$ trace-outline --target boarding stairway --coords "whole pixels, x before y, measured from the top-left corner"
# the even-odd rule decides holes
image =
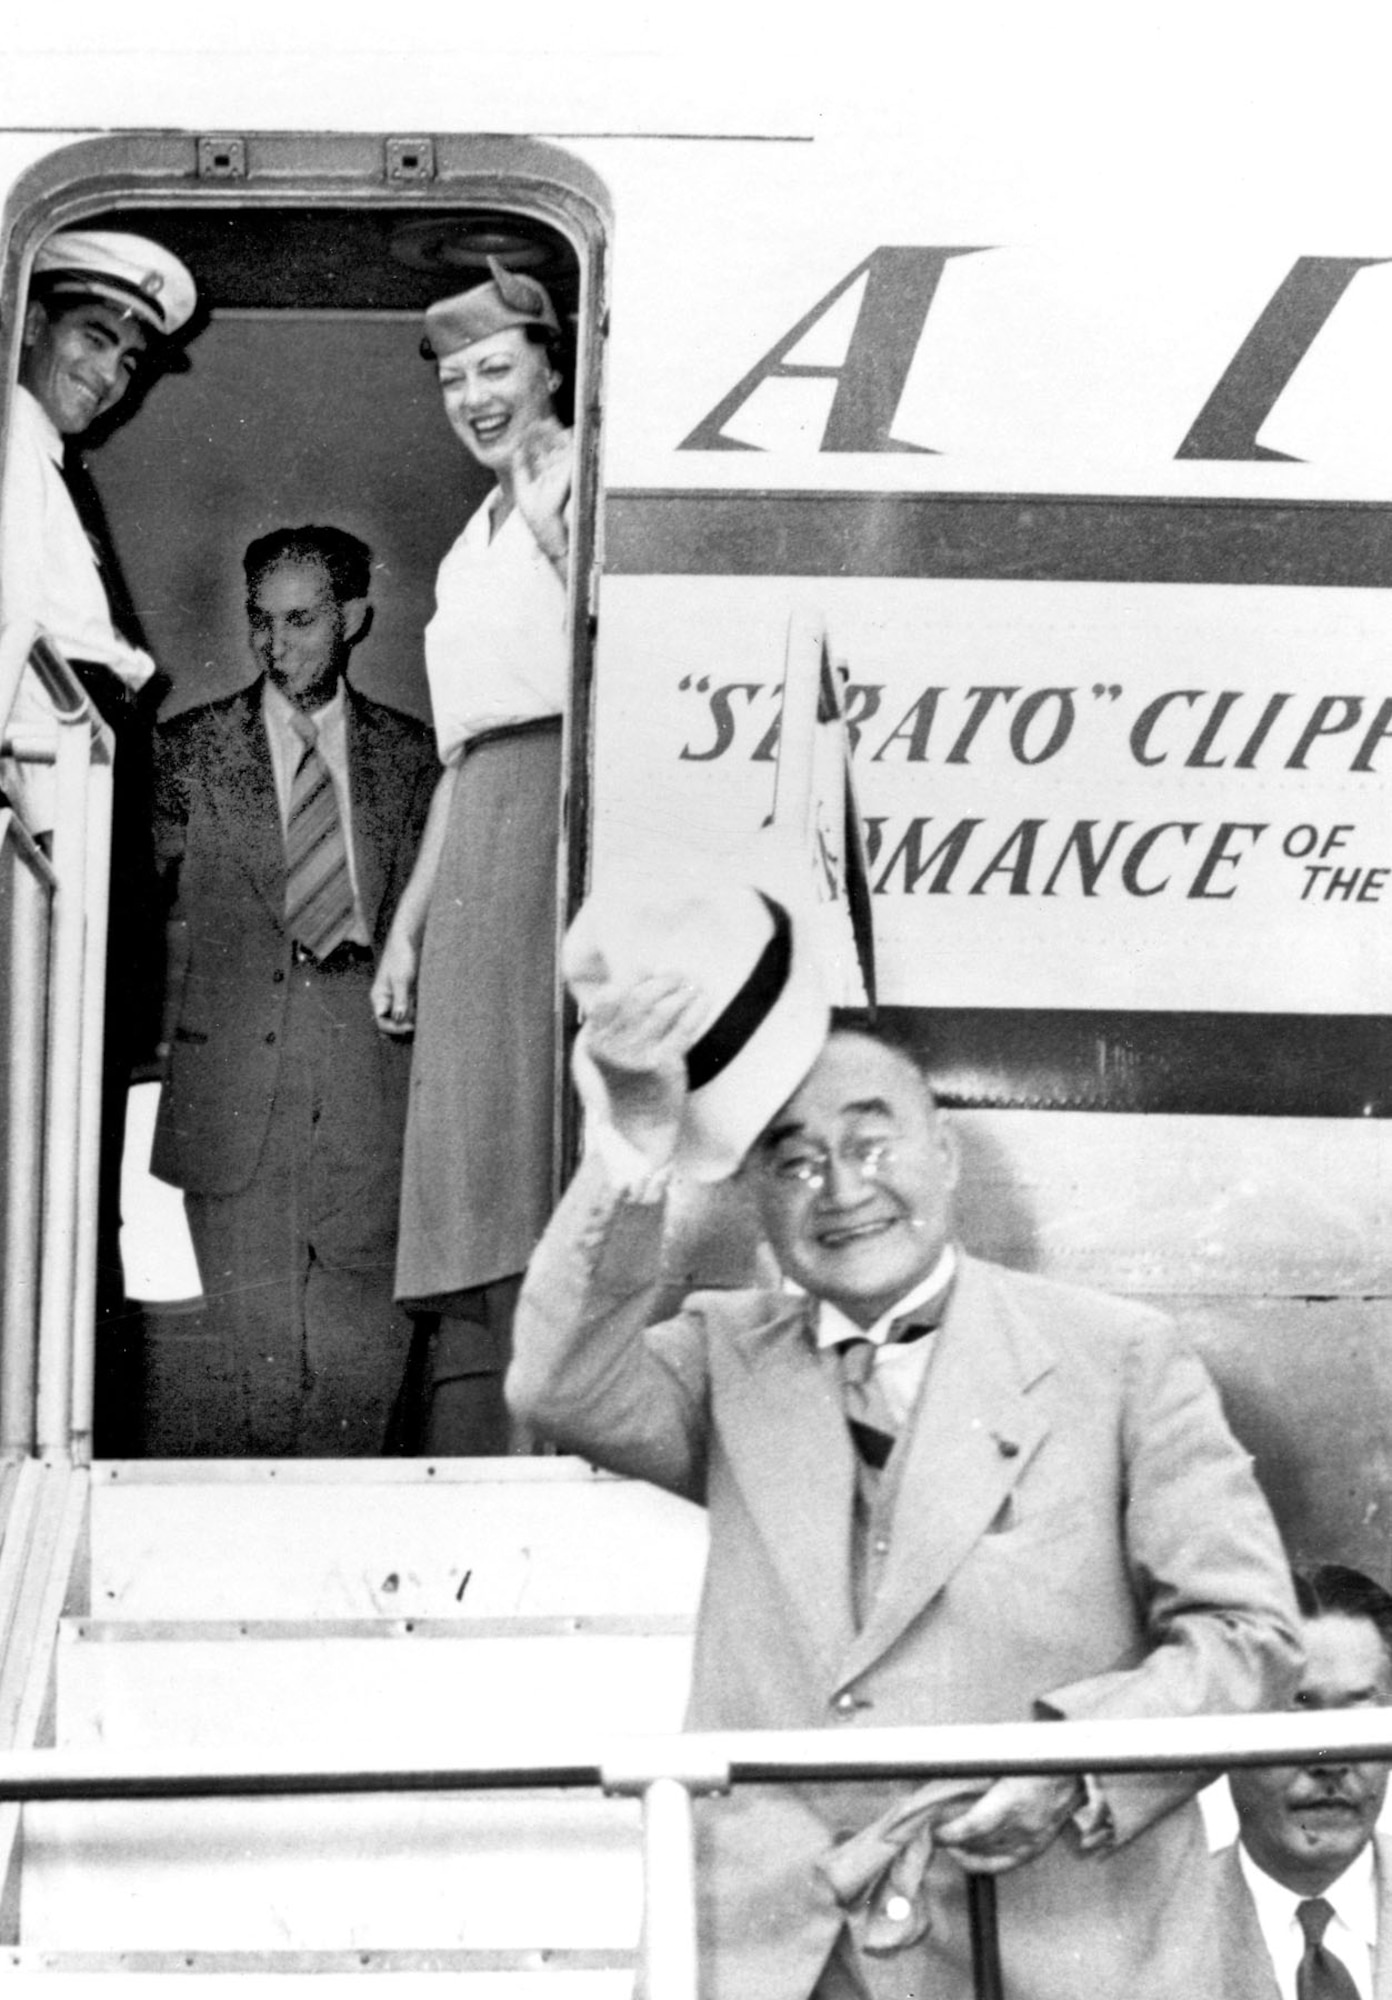
[[[680,1727],[705,1529],[699,1510],[565,1459],[375,1463],[95,1464],[88,1474],[33,1462],[6,1472],[7,1524],[16,1538],[46,1510],[59,1518],[37,1533],[50,1603],[31,1607],[38,1640],[26,1718],[31,1742],[110,1757],[318,1755],[345,1768],[414,1759],[449,1763],[462,1746],[667,1733]],[[30,1801],[11,1814],[1,1971],[451,1972],[479,1992],[616,1995],[630,1991],[643,1894],[639,1809],[634,1799],[548,1789],[500,1792]],[[63,1597],[43,1670],[43,1626],[57,1593]],[[46,1480],[71,1489],[56,1511],[42,1490]]]

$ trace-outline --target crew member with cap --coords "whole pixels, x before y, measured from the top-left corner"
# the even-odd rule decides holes
[[[154,1048],[158,1022],[158,939],[154,932],[153,862],[150,841],[150,734],[161,689],[114,567],[94,487],[73,446],[120,403],[138,374],[154,365],[195,311],[196,289],[185,265],[155,241],[125,232],[76,229],[50,235],[36,253],[24,316],[18,386],[13,400],[0,513],[0,615],[8,625],[45,633],[55,642],[114,734],[115,754],[97,1243],[97,1416],[100,1450],[111,1456],[134,1448],[123,1276],[120,1252],[120,1183],[131,1066]],[[54,796],[51,766],[0,764],[0,782],[33,832],[45,840],[53,827]],[[52,721],[48,700],[34,671],[17,652],[18,685],[0,686],[0,722],[42,726]]]
[[[572,438],[557,412],[565,384],[560,323],[545,287],[489,258],[491,280],[428,308],[423,349],[436,365],[446,417],[467,450],[497,481],[442,562],[424,648],[441,771],[416,871],[396,913],[373,991],[383,1032],[415,1035],[402,1197],[397,1290],[419,1318],[417,1442],[423,1451],[479,1455],[508,1449],[501,1381],[520,1276],[552,1205],[556,872],[560,801],[561,717],[568,689],[567,593]]]
[[[6,624],[20,622],[48,634],[72,666],[97,672],[88,689],[104,710],[122,691],[142,688],[155,672],[150,654],[117,630],[102,564],[76,506],[65,469],[65,448],[118,406],[138,372],[152,361],[160,344],[185,326],[196,305],[194,282],[180,260],[144,237],[104,230],[72,230],[50,236],[37,252],[24,316],[20,368],[6,459],[0,551],[0,604]],[[31,829],[46,834],[52,826],[51,783],[31,768],[19,783],[7,772],[5,786],[22,792]],[[48,720],[47,701],[32,670],[25,668],[12,717],[17,723]],[[0,688],[0,713],[15,690]]]
[[[1272,1519],[1199,1363],[1155,1312],[974,1259],[955,1240],[956,1142],[914,1057],[866,1031],[826,1028],[796,916],[745,888],[656,898],[615,882],[583,908],[566,943],[566,971],[584,1013],[575,1070],[589,1116],[587,1155],[533,1258],[518,1308],[508,1394],[515,1411],[563,1448],[706,1505],[710,1540],[687,1721],[694,1730],[894,1727],[912,1724],[1195,1714],[1255,1708],[1286,1693],[1297,1657],[1289,1579]],[[1208,1851],[1191,1778],[1064,1775],[958,1783],[744,1788],[698,1809],[704,1993],[716,2000],[966,2000],[973,1993],[963,1871],[998,1874],[1004,1990],[1012,2000],[1164,2000],[1208,1990],[1214,1940],[1203,1919]],[[652,1323],[669,1176],[725,1176],[739,1169],[785,1277],[785,1288],[693,1292],[673,1318]]]
[[[1218,2000],[1392,2000],[1392,1839],[1376,1830],[1388,1785],[1388,1764],[1323,1757],[1306,1765],[1239,1767],[1228,1774],[1239,1827],[1238,1842],[1214,1855],[1212,1866],[1219,1907],[1222,1976],[1208,1986]],[[1392,1596],[1370,1577],[1344,1565],[1326,1564],[1294,1574],[1306,1658],[1292,1706],[1306,1713],[1392,1707]]]

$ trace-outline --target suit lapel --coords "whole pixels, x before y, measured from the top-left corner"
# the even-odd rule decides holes
[[[1220,1992],[1223,2000],[1281,2000],[1275,1973],[1254,1903],[1240,1865],[1236,1843],[1215,1856],[1211,1864],[1217,1873],[1216,1901],[1219,1942]],[[1376,2000],[1382,2000],[1380,1987]]]
[[[207,776],[210,803],[225,827],[230,851],[237,855],[251,880],[277,921],[283,924],[285,904],[285,855],[281,819],[261,705],[261,685],[259,681],[238,696],[223,715],[218,750]]]
[[[855,1466],[842,1405],[839,1370],[834,1356],[817,1352],[809,1328],[807,1300],[774,1300],[767,1316],[723,1345],[729,1377],[721,1398],[720,1431],[732,1473],[753,1523],[771,1525],[764,1544],[829,1681],[854,1633],[850,1567],[850,1542]]]
[[[1374,2000],[1392,2000],[1392,1836],[1379,1831],[1374,1834],[1377,1898],[1377,1932],[1374,1956]]]
[[[1027,1392],[1052,1366],[1051,1350],[999,1284],[981,1265],[965,1258],[948,1314],[937,1334],[916,1408],[899,1447],[905,1461],[889,1475],[897,1477],[890,1550],[883,1575],[864,1626],[843,1664],[841,1680],[851,1682],[901,1637],[989,1529],[1049,1429],[1047,1420]]]
[[[349,784],[351,805],[353,856],[359,903],[369,937],[376,936],[378,915],[385,890],[385,857],[388,847],[373,733],[359,697],[345,682]],[[397,801],[398,813],[403,802]]]

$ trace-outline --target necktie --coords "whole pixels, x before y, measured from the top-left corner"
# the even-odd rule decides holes
[[[92,551],[99,578],[108,601],[113,628],[122,639],[133,646],[146,647],[146,640],[114,548],[104,509],[89,468],[79,452],[69,447],[59,468],[80,525]]]
[[[864,1462],[878,1471],[886,1464],[895,1443],[896,1429],[875,1374],[876,1344],[865,1340],[853,1340],[842,1344],[839,1355],[841,1370],[844,1408],[853,1443]]]
[[[840,1351],[844,1403],[852,1438],[860,1457],[876,1471],[883,1468],[892,1450],[898,1428],[892,1417],[875,1373],[875,1360],[880,1348],[866,1339],[843,1342]],[[891,1322],[885,1345],[912,1342],[937,1329],[948,1298],[945,1292]]]
[[[1324,1933],[1334,1913],[1330,1904],[1321,1897],[1302,1901],[1297,1906],[1296,1915],[1305,1939],[1305,1949],[1297,1970],[1296,1981],[1297,2000],[1358,2000],[1358,1992],[1352,1976],[1340,1958],[1322,1943]]]
[[[314,724],[298,714],[293,723],[305,746],[293,780],[286,836],[286,923],[291,936],[320,961],[345,940],[354,920],[354,905],[344,832],[330,774],[318,747]]]

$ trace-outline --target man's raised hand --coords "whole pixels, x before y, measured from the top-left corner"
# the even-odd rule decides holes
[[[623,989],[605,991],[592,1002],[580,1034],[578,1052],[589,1059],[602,1082],[615,1131],[656,1165],[666,1162],[675,1151],[687,1094],[685,1056],[698,1038],[708,1006],[701,990],[672,972],[645,974]]]

